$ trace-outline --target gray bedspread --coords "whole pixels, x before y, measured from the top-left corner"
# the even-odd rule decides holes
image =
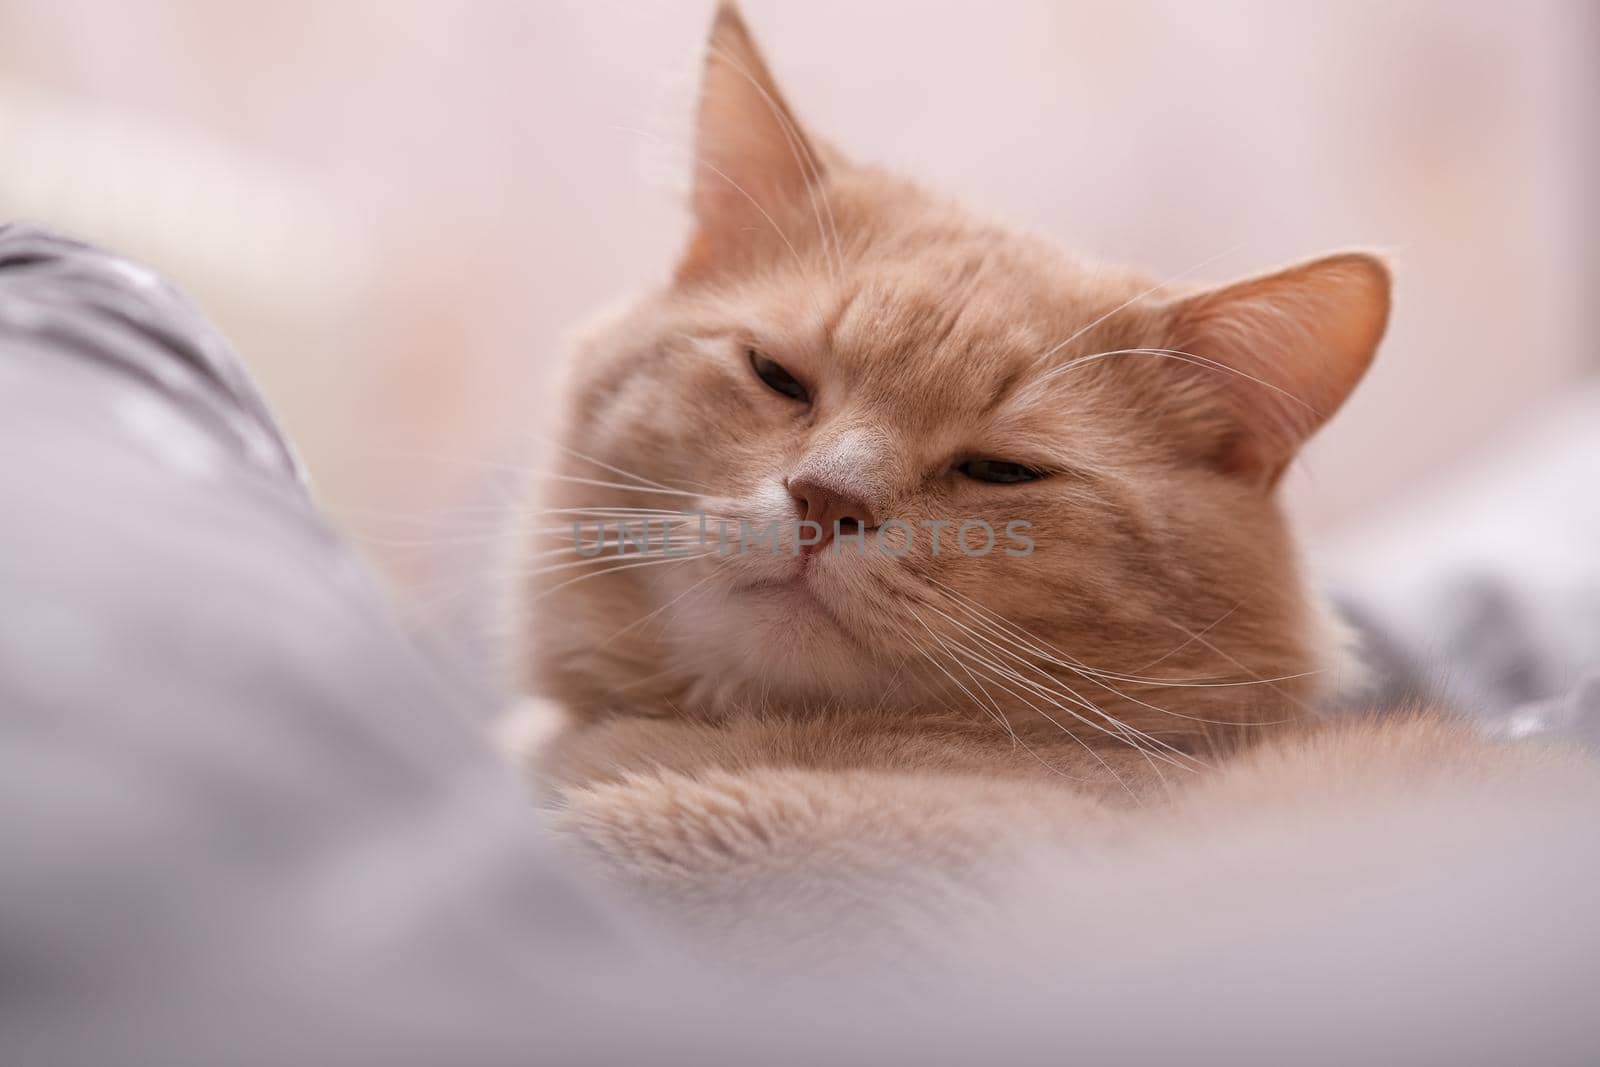
[[[234,354],[184,299],[148,270],[42,232],[0,228],[0,1064],[325,1062],[333,1050],[360,1062],[446,1062],[452,1053],[536,1034],[581,1036],[599,975],[643,966],[635,951],[620,968],[614,927],[550,858],[521,788],[471,728],[484,717],[476,696],[411,645],[367,572],[319,517],[297,464]]]
[[[1357,695],[1381,706],[1420,695],[1479,717],[1489,732],[1509,738],[1543,737],[1576,740],[1600,752],[1600,444],[1600,380],[1576,389],[1464,467],[1326,547],[1319,571],[1348,618],[1361,630],[1374,684]]]

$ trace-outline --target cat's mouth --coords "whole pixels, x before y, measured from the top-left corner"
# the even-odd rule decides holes
[[[848,633],[850,629],[833,609],[817,594],[808,577],[810,568],[803,565],[786,576],[761,578],[739,583],[733,588],[736,593],[759,597],[787,612],[793,612],[796,621],[808,617],[824,619],[840,631]]]

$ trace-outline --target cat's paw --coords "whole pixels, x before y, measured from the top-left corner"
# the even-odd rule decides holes
[[[778,943],[822,952],[874,944],[884,951],[900,952],[947,941],[951,924],[980,912],[1034,850],[1055,842],[1100,840],[1115,826],[1111,815],[1097,803],[1052,786],[973,775],[755,767],[741,770],[643,771],[564,790],[551,822],[592,869],[651,909],[719,943],[766,951]]]
[[[837,822],[836,803],[803,778],[775,773],[754,776],[715,770],[695,776],[666,771],[631,773],[617,780],[566,790],[552,820],[555,827],[614,873],[636,882],[698,882],[722,876],[754,876],[784,855],[823,846],[828,825]]]
[[[982,841],[947,838],[939,861],[923,842],[907,849],[920,836],[903,811],[872,792],[858,775],[763,769],[745,773],[717,770],[691,776],[674,772],[634,773],[613,781],[566,790],[552,821],[593,870],[672,926],[692,932],[694,942],[716,955],[741,956],[760,967],[806,955],[816,965],[847,949],[852,954],[898,953],[932,942],[930,913],[951,914],[953,899],[971,899],[970,887],[950,874],[952,854],[979,855]]]

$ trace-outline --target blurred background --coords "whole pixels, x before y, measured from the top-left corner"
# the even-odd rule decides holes
[[[566,331],[608,298],[665,279],[685,234],[683,140],[710,3],[604,0],[276,0],[0,0],[0,218],[47,223],[154,263],[199,299],[245,355],[307,461],[322,500],[424,614],[435,611],[549,424],[551,375]],[[1387,250],[1399,273],[1397,316],[1375,372],[1289,479],[1290,506],[1315,545],[1337,545],[1344,532],[1487,451],[1596,373],[1596,140],[1600,125],[1600,6],[1588,1],[1421,0],[1297,3],[1170,0],[744,1],[745,13],[802,119],[851,155],[892,165],[1076,250],[1174,275],[1211,260],[1198,277],[1221,280],[1338,246]]]

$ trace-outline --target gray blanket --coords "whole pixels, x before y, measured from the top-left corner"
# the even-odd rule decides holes
[[[1365,658],[1374,671],[1373,684],[1353,695],[1382,706],[1420,695],[1479,717],[1489,732],[1509,738],[1552,737],[1579,741],[1600,752],[1600,492],[1600,381],[1575,390],[1477,461],[1418,493],[1364,529],[1352,531],[1325,552],[1321,567],[1346,615],[1363,632]]]
[[[0,228],[0,1064],[324,1062],[331,1052],[374,1062],[445,1062],[453,1052],[570,1033],[594,1012],[597,976],[643,965],[633,951],[622,968],[614,927],[550,858],[520,786],[468,726],[483,719],[475,694],[440,674],[399,628],[367,572],[319,518],[295,461],[236,357],[188,303],[148,270],[41,232]]]

